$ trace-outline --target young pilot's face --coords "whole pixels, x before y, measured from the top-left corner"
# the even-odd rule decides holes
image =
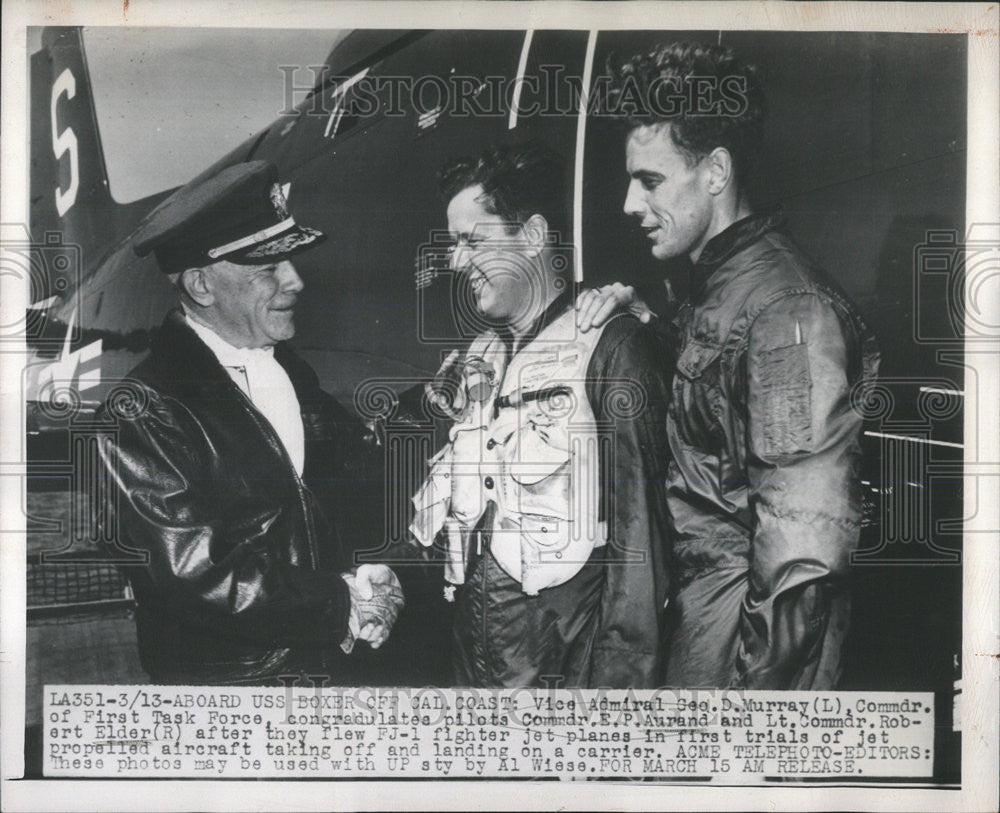
[[[625,213],[640,219],[640,226],[652,244],[652,255],[664,261],[687,253],[695,261],[709,238],[709,230],[712,219],[712,196],[708,190],[709,174],[703,160],[692,166],[671,139],[669,125],[640,126],[631,132],[626,143],[626,165],[630,180],[624,207]]]
[[[454,243],[451,259],[451,269],[467,275],[477,305],[482,314],[492,321],[510,324],[516,321],[530,309],[539,284],[536,254],[531,254],[523,230],[507,231],[508,225],[500,215],[488,212],[484,206],[482,185],[477,184],[464,189],[452,198],[447,207],[448,228]]]

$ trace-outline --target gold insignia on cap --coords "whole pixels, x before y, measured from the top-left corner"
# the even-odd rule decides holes
[[[271,185],[270,194],[270,199],[278,215],[282,220],[286,219],[290,216],[285,195],[279,182]]]

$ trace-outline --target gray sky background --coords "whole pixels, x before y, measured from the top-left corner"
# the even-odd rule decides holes
[[[279,65],[297,65],[296,86],[312,85],[314,75],[307,67],[322,64],[335,43],[347,32],[337,30],[136,28],[124,27],[84,28],[83,37],[112,195],[118,202],[128,202],[183,183],[276,118],[285,105],[285,76]],[[41,48],[40,28],[29,31],[29,54]]]

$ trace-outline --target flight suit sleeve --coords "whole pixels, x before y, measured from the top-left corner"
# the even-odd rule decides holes
[[[766,689],[829,689],[836,680],[840,646],[846,627],[848,594],[845,582],[851,553],[859,541],[861,513],[859,476],[861,419],[850,404],[852,357],[857,354],[847,329],[830,303],[814,294],[794,294],[774,302],[760,314],[751,328],[746,360],[748,486],[754,517],[748,590],[742,604],[737,672],[742,687]]]
[[[351,607],[349,588],[337,572],[314,571],[287,561],[287,539],[281,537],[274,510],[267,506],[213,499],[200,471],[194,431],[185,431],[186,411],[151,392],[148,411],[140,417],[116,420],[116,431],[103,434],[98,443],[110,493],[104,496],[114,499],[118,543],[146,555],[147,564],[135,577],[151,587],[160,603],[191,625],[210,628],[242,640],[277,646],[340,644],[346,637]]]
[[[652,688],[658,685],[664,644],[664,609],[668,594],[667,571],[668,544],[665,490],[665,475],[669,453],[665,425],[671,363],[663,355],[649,329],[638,326],[633,317],[618,317],[607,327],[596,349],[588,370],[587,392],[602,435],[610,440],[609,446],[602,444],[601,502],[609,530],[604,580],[591,662],[590,687]]]

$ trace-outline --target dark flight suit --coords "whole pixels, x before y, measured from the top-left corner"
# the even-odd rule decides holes
[[[874,378],[879,360],[874,340],[842,292],[799,251],[772,214],[743,218],[710,241],[693,269],[691,296],[672,322],[679,352],[667,425],[671,454],[666,485],[673,533],[671,628],[667,673],[668,686],[788,689],[830,689],[837,684],[841,645],[849,622],[849,596],[846,583],[850,552],[858,545],[861,519],[860,440],[862,419],[851,406],[852,386]]]

